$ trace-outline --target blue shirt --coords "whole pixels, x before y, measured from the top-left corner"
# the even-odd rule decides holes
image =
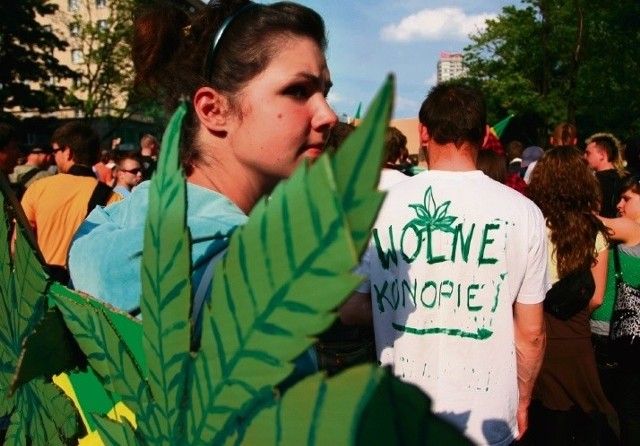
[[[103,208],[96,207],[78,229],[72,241],[68,258],[72,288],[85,292],[122,310],[129,312],[139,307],[142,292],[141,277],[141,261],[150,182],[146,181],[135,187],[128,198]],[[210,261],[227,248],[232,233],[238,226],[247,223],[248,217],[226,196],[187,182],[187,223],[192,238],[191,255],[193,292],[195,292]],[[299,379],[317,370],[317,361],[312,347],[295,359],[296,368],[290,377],[281,384],[281,390]],[[195,338],[198,345],[201,325],[199,319],[196,323]]]
[[[139,307],[142,290],[141,283],[141,261],[150,182],[146,181],[135,188],[127,199],[104,208],[98,207],[93,210],[77,231],[72,241],[68,258],[69,270],[73,287],[100,299],[122,310],[129,312]],[[187,221],[192,239],[192,247],[193,285],[197,286],[207,265],[212,258],[227,247],[230,235],[237,226],[246,223],[247,217],[237,206],[226,197],[216,192],[187,183]]]

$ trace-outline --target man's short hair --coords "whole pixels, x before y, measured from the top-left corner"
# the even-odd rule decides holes
[[[123,165],[126,160],[132,160],[137,162],[141,165],[140,159],[136,153],[129,152],[125,152],[117,157],[116,162],[116,169],[120,169]]]
[[[74,162],[86,166],[91,166],[97,162],[99,156],[100,144],[98,134],[88,125],[82,122],[77,121],[73,121],[62,125],[55,130],[51,138],[52,145],[57,144],[60,148],[69,147],[72,153]]]
[[[12,141],[18,141],[18,133],[16,129],[12,125],[5,123],[0,123],[0,150],[4,150],[5,147]]]
[[[486,102],[481,92],[468,86],[456,84],[441,84],[432,88],[422,105],[419,114],[419,120],[428,129],[430,137],[438,144],[454,143],[456,147],[460,147],[465,141],[479,149],[482,145],[484,139],[486,127]]]
[[[620,158],[621,154],[621,145],[619,140],[613,135],[609,133],[596,133],[587,139],[586,142],[587,145],[593,143],[601,150],[607,154],[608,161],[614,163]]]

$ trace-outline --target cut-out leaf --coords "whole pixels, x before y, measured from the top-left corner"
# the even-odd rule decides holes
[[[144,345],[148,368],[148,381],[154,403],[153,410],[160,430],[158,434],[170,442],[180,442],[183,429],[179,426],[185,389],[190,344],[191,272],[190,239],[186,224],[186,187],[179,160],[180,124],[186,112],[186,107],[183,103],[172,118],[164,137],[161,151],[165,156],[160,157],[158,168],[152,179],[149,194],[149,207],[145,229],[145,246],[142,258],[142,285],[143,295],[141,305],[143,319]]]
[[[350,273],[358,264],[363,232],[369,233],[383,196],[376,188],[387,125],[390,114],[393,85],[391,79],[382,89],[349,146],[341,148],[336,158],[344,151],[350,154],[346,159],[357,159],[363,162],[348,171],[342,168],[334,172],[335,161],[324,155],[311,167],[305,166],[276,188],[269,200],[259,203],[252,212],[248,223],[234,233],[225,259],[216,268],[213,285],[213,295],[204,312],[203,340],[200,352],[196,360],[194,381],[208,383],[197,389],[198,397],[205,405],[199,409],[203,416],[189,430],[190,439],[200,438],[204,443],[219,441],[236,434],[226,421],[230,414],[241,412],[244,407],[252,407],[261,393],[286,378],[293,370],[292,360],[312,345],[314,335],[326,329],[334,320],[336,314],[330,313],[355,289],[361,278]],[[306,308],[308,312],[290,312],[291,307]],[[242,418],[248,425],[247,414],[242,411]]]
[[[28,238],[27,228],[21,226],[25,221],[21,208],[10,190],[5,176],[0,174],[0,211],[3,215],[0,219],[0,238],[7,243],[0,244],[0,276],[3,282],[0,286],[0,417],[11,417],[4,445],[25,444],[53,444],[76,440],[79,430],[78,417],[73,405],[60,389],[49,381],[41,379],[33,380],[15,389],[11,387],[18,364],[22,346],[46,310],[46,295],[49,284],[49,279],[43,268],[41,259]],[[15,255],[11,258],[10,247],[11,229],[16,216],[18,221],[16,228]]]

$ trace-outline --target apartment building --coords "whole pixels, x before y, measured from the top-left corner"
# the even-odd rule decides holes
[[[441,52],[437,65],[437,84],[454,79],[465,75],[467,71],[463,63],[463,54],[457,53]]]

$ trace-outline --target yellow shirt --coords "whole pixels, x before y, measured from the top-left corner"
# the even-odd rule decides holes
[[[60,173],[33,183],[25,192],[21,202],[27,219],[35,232],[39,247],[47,263],[66,267],[67,255],[72,238],[76,231],[87,215],[87,208],[90,199],[98,182],[96,178],[72,175]],[[123,198],[116,193],[112,193],[106,204],[119,201]]]
[[[549,258],[548,267],[549,279],[551,284],[555,284],[559,279],[557,268],[557,262],[555,250],[555,247],[551,241],[550,232],[547,228],[548,236],[548,260]],[[609,248],[605,238],[601,232],[598,232],[595,242],[595,250],[599,253]]]

